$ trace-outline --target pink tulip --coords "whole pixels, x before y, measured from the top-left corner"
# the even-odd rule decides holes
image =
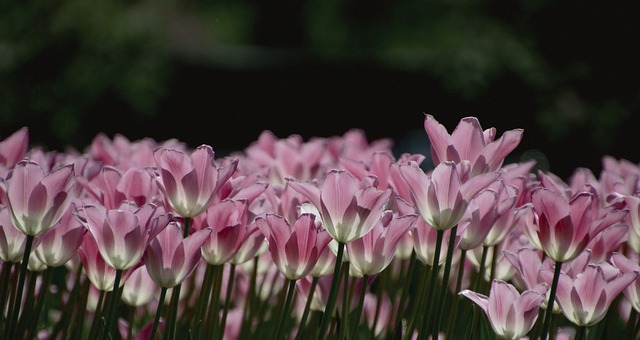
[[[588,265],[583,272],[578,274],[573,278],[566,274],[560,272],[556,296],[556,300],[565,316],[575,325],[589,327],[601,321],[605,316],[613,300],[636,279],[638,272],[628,272],[623,274],[617,269],[607,263],[602,263],[598,265]],[[540,275],[547,283],[551,282],[554,274],[549,270],[541,270]]]
[[[202,254],[204,258],[209,264],[220,265],[225,263],[235,256],[241,246],[249,235],[247,225],[249,214],[247,200],[226,200],[211,205],[207,210],[205,214],[200,215],[194,219],[194,226],[198,229],[210,228],[212,231],[202,246]]]
[[[207,209],[213,197],[222,185],[231,177],[237,166],[237,160],[233,160],[228,166],[218,167],[214,160],[214,152],[210,146],[202,145],[189,155],[181,151],[173,149],[160,148],[154,151],[154,155],[160,174],[161,188],[164,192],[166,199],[171,207],[178,215],[188,218],[195,217]]]
[[[540,306],[545,299],[545,293],[548,287],[542,285],[538,286],[533,290],[527,290],[521,294],[510,284],[500,280],[494,280],[491,286],[489,297],[467,290],[460,292],[460,294],[468,298],[478,305],[486,314],[493,329],[499,337],[510,339],[519,339],[525,336],[532,328],[538,316],[538,310]]]
[[[8,184],[6,195],[14,226],[23,233],[30,236],[37,236],[53,226],[67,209],[74,192],[72,189],[74,173],[72,164],[61,167],[47,174],[37,163],[23,159],[16,165]]]
[[[631,255],[630,257],[626,257],[621,254],[617,253],[611,256],[611,262],[623,273],[627,273],[640,272],[640,265],[638,265],[639,256],[636,254]],[[631,304],[631,305],[636,311],[640,312],[640,276],[637,276],[634,282],[631,283],[623,292],[627,299]],[[629,316],[628,312],[625,316]]]
[[[86,205],[82,207],[78,214],[80,220],[90,232],[95,240],[102,256],[107,263],[114,268],[122,270],[134,267],[140,260],[146,248],[150,238],[150,233],[145,224],[141,224],[139,217],[136,213],[125,210],[118,209],[108,210],[101,206]],[[141,208],[136,212],[140,212],[140,217],[148,217],[146,208]]]
[[[380,273],[390,264],[394,257],[400,239],[414,226],[417,215],[408,215],[393,218],[391,211],[387,211],[387,218],[382,219],[366,234],[362,237],[351,242],[346,245],[347,251],[352,268],[360,275],[374,275]]]
[[[467,208],[470,199],[492,182],[498,177],[498,173],[490,173],[475,177],[463,183],[455,164],[451,162],[439,163],[430,176],[426,174],[414,163],[400,166],[400,171],[411,190],[411,196],[417,211],[427,223],[436,229],[441,230],[451,229],[459,222]]]
[[[461,235],[459,247],[464,250],[471,250],[481,245],[488,235],[497,220],[500,216],[497,209],[498,207],[497,203],[498,195],[495,191],[487,189],[481,192],[471,200],[468,207],[459,224],[458,234]]]
[[[424,123],[424,127],[431,143],[431,154],[434,164],[450,161],[457,163],[466,160],[470,162],[472,176],[499,169],[505,157],[519,145],[524,130],[518,129],[505,132],[498,140],[494,140],[496,132],[494,127],[483,131],[477,118],[473,117],[467,117],[462,119],[450,136],[445,127],[435,120],[434,116],[426,115]]]
[[[181,228],[174,222],[172,222],[150,242],[145,252],[145,257],[144,261],[149,275],[161,288],[169,288],[174,287],[182,283],[193,271],[201,258],[200,248],[210,233],[210,229],[205,229],[198,231],[183,239]]]
[[[5,262],[18,263],[22,261],[26,240],[26,236],[14,227],[11,218],[9,210],[5,207],[0,205],[0,259]]]
[[[26,154],[29,143],[29,135],[27,127],[23,127],[11,135],[0,142],[0,165],[4,166],[8,168],[13,168]]]
[[[106,263],[99,250],[96,242],[91,233],[86,233],[84,236],[83,242],[79,248],[78,252],[84,268],[88,278],[94,287],[102,291],[112,291],[115,281],[116,273],[116,269],[110,265]],[[135,267],[123,271],[120,283],[120,287],[124,284],[126,280]],[[140,264],[139,261],[136,265]]]
[[[415,228],[410,231],[413,238],[413,246],[417,259],[427,266],[431,266],[434,264],[437,236],[437,230],[426,223],[421,217],[416,220]],[[446,255],[448,251],[448,242],[443,242],[441,248],[440,254],[438,256],[438,266],[444,263],[446,259]],[[451,230],[445,230],[442,238],[448,241]],[[456,238],[456,247],[459,242],[459,237]]]
[[[153,298],[157,296],[160,292],[159,286],[151,279],[145,266],[144,265],[134,269],[124,285],[121,298],[127,305],[135,307],[144,306],[150,303]]]
[[[63,265],[74,256],[82,243],[87,229],[74,217],[72,208],[68,208],[58,223],[49,230],[38,236],[39,244],[34,251],[40,261],[49,267],[58,267]]]
[[[391,194],[390,190],[383,191],[376,189],[375,180],[368,178],[359,183],[347,172],[340,170],[331,170],[320,189],[310,183],[303,183],[292,179],[288,179],[290,186],[308,199],[317,209],[322,219],[323,226],[336,241],[343,243],[349,243],[367,233],[381,217],[383,209]]]
[[[286,220],[279,216],[271,214],[267,214],[265,218],[257,218],[256,223],[269,242],[269,251],[275,264],[285,277],[291,280],[297,280],[309,274],[316,264],[320,255],[331,241],[331,237],[322,229],[316,225],[315,216],[310,214],[302,214],[291,227]]]

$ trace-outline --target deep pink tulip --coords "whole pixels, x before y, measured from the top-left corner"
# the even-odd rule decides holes
[[[30,236],[36,236],[44,232],[53,226],[67,209],[73,196],[74,173],[72,164],[61,167],[47,174],[37,163],[23,159],[16,165],[8,184],[7,193],[7,205],[10,210],[14,226],[23,233]]]
[[[523,129],[507,130],[499,139],[495,140],[496,130],[492,128],[483,131],[478,119],[474,117],[467,117],[462,119],[450,135],[444,126],[439,123],[432,115],[426,115],[424,123],[424,127],[431,143],[431,154],[434,164],[450,161],[457,163],[466,160],[470,162],[472,176],[487,172],[498,170],[502,164],[505,157],[518,146],[522,137]]]
[[[144,261],[149,275],[160,287],[169,288],[179,285],[192,273],[201,258],[200,248],[210,234],[211,230],[207,228],[196,232],[184,239],[182,237],[182,229],[174,222],[172,222],[150,242],[145,252],[145,257]]]
[[[63,215],[59,222],[47,231],[38,236],[39,244],[34,251],[38,259],[48,267],[58,267],[63,265],[75,255],[83,240],[86,229],[73,214],[73,208],[69,208]]]
[[[525,291],[521,294],[510,284],[500,280],[494,280],[491,286],[489,297],[467,290],[460,292],[460,294],[468,298],[478,305],[486,314],[493,329],[499,337],[510,339],[519,339],[525,336],[532,328],[538,316],[538,310],[540,306],[545,299],[545,294],[548,287],[544,285],[537,286],[535,290],[529,290]]]
[[[301,214],[291,227],[284,218],[271,214],[267,214],[265,218],[257,218],[256,223],[269,243],[269,251],[275,264],[285,277],[291,280],[297,280],[309,274],[316,264],[319,257],[331,240],[330,235],[325,231],[316,225],[315,216],[310,214]]]
[[[388,218],[382,218],[366,235],[347,244],[346,247],[352,269],[356,271],[359,275],[374,275],[380,273],[390,264],[394,257],[399,241],[415,224],[418,215],[407,215],[400,217],[393,217],[392,211],[387,211]]]
[[[210,228],[212,231],[202,246],[202,254],[204,258],[209,264],[220,265],[225,263],[235,256],[241,246],[249,235],[247,224],[249,216],[248,203],[246,200],[226,200],[214,204],[209,207],[204,215],[202,214],[195,218],[193,225],[198,229]]]
[[[532,193],[532,201],[535,212],[535,216],[526,219],[527,223],[524,229],[531,242],[545,252],[549,257],[558,262],[566,262],[576,257],[584,250],[591,238],[592,210],[593,194],[584,192],[575,196],[569,201],[559,194],[550,190],[542,188]]]
[[[179,215],[186,218],[195,217],[207,209],[213,197],[222,185],[231,177],[237,166],[237,160],[234,160],[224,167],[217,167],[214,158],[214,152],[210,146],[202,145],[189,155],[174,149],[159,148],[155,150],[154,155],[160,174],[161,188],[164,192],[166,199],[173,210]]]
[[[579,326],[591,326],[601,321],[605,316],[613,300],[636,279],[638,272],[628,272],[623,274],[617,269],[607,263],[602,263],[598,265],[588,265],[583,272],[578,274],[573,278],[566,274],[560,272],[556,296],[556,300],[565,316],[573,323]],[[543,270],[539,273],[548,284],[553,280],[553,271]]]
[[[122,270],[134,267],[140,260],[149,241],[150,232],[140,221],[138,217],[135,213],[126,210],[118,209],[108,210],[101,206],[86,205],[80,209],[78,215],[81,221],[92,235],[105,261],[111,266],[116,269]],[[141,209],[138,211],[146,215],[146,209]]]
[[[311,183],[303,183],[292,179],[288,179],[290,186],[308,199],[317,209],[321,217],[323,226],[327,231],[337,242],[348,243],[367,233],[381,217],[383,209],[391,194],[391,190],[378,190],[375,185],[376,181],[368,177],[359,183],[350,174],[342,170],[332,170],[328,174],[320,190]]]
[[[0,165],[1,165],[7,168],[13,168],[26,154],[29,142],[29,135],[27,127],[23,127],[8,137],[0,141]]]
[[[426,174],[414,163],[400,166],[400,172],[410,188],[412,194],[411,196],[417,211],[427,223],[436,229],[441,230],[451,229],[459,222],[467,208],[470,199],[491,183],[498,177],[498,173],[489,173],[477,176],[463,183],[454,162],[444,162],[438,164],[430,176]]]

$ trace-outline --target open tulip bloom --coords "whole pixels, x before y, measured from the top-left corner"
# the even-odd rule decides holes
[[[515,128],[499,135],[495,128],[483,129],[476,117],[465,117],[450,131],[429,114],[421,122],[431,144],[423,148],[428,154],[392,154],[392,140],[369,141],[361,130],[351,130],[340,136],[305,140],[298,135],[280,138],[268,130],[245,149],[219,161],[208,144],[193,149],[174,139],[159,143],[148,137],[134,142],[122,136],[97,135],[85,152],[45,152],[43,148],[30,148],[27,127],[0,139],[0,311],[0,339],[107,339],[111,338],[192,339],[387,339],[456,339],[478,334],[482,338],[583,339],[593,331],[611,339],[640,339],[640,164],[605,156],[601,174],[578,168],[566,181],[551,173],[533,172],[534,161],[502,165],[521,141],[524,131]],[[433,170],[425,171],[426,161],[433,160]]]

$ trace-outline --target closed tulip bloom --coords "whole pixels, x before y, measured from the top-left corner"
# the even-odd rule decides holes
[[[525,336],[532,328],[538,316],[538,310],[540,306],[545,299],[545,293],[548,287],[544,285],[537,286],[535,290],[528,290],[520,294],[513,285],[500,280],[494,280],[491,286],[489,297],[467,290],[460,292],[460,294],[468,298],[478,305],[486,314],[494,331],[499,337],[509,339],[519,339]]]
[[[61,167],[47,174],[37,163],[23,159],[16,165],[9,181],[6,194],[8,206],[15,227],[26,235],[37,236],[50,228],[56,223],[69,206],[72,195],[72,191],[74,173],[72,164]]]
[[[137,215],[129,211],[119,209],[107,210],[100,206],[87,205],[82,207],[78,215],[81,221],[93,236],[100,251],[105,261],[111,266],[116,269],[122,270],[134,267],[140,260],[147,246],[149,239],[149,231],[142,226]]]
[[[346,245],[347,250],[352,268],[360,275],[374,275],[380,273],[390,264],[393,259],[400,240],[414,225],[418,215],[409,215],[393,218],[391,211],[387,211],[388,217],[380,220],[370,232]]]
[[[91,233],[85,233],[83,242],[79,248],[78,252],[84,269],[92,285],[99,290],[104,291],[111,291],[115,282],[116,273],[116,269],[110,265],[106,263],[99,250],[96,242]],[[122,278],[120,282],[120,287],[124,284],[132,270],[132,269],[123,270]]]
[[[26,236],[14,227],[11,219],[9,210],[5,207],[0,205],[0,259],[5,262],[18,263],[22,260],[26,241]]]
[[[616,268],[607,263],[602,263],[597,265],[588,265],[583,272],[578,274],[573,278],[566,274],[560,273],[556,297],[558,303],[565,317],[576,325],[589,327],[601,321],[605,316],[613,300],[636,279],[638,272],[628,272],[623,274]],[[548,284],[553,278],[553,271],[543,270],[539,273]]]
[[[160,291],[159,286],[152,280],[147,271],[146,266],[143,265],[135,269],[124,284],[121,299],[128,305],[133,307],[146,306],[153,298],[157,296]]]
[[[538,244],[545,253],[555,261],[566,262],[578,256],[585,248],[590,240],[592,217],[591,213],[593,197],[591,193],[584,192],[576,195],[571,200],[567,200],[558,193],[545,189],[539,189],[532,193],[532,201],[537,219],[526,219],[534,223],[527,223],[525,230],[528,237],[532,239],[532,244]]]
[[[237,160],[230,162],[227,166],[221,167],[217,166],[214,159],[214,152],[210,146],[202,145],[189,155],[179,150],[160,148],[154,151],[154,156],[160,173],[161,189],[165,192],[165,197],[172,209],[179,215],[186,218],[195,217],[207,209],[214,196],[219,189],[233,174],[237,166]]]
[[[410,188],[413,202],[417,211],[427,223],[436,229],[441,230],[451,229],[460,221],[468,206],[470,199],[492,182],[498,177],[498,173],[490,173],[475,177],[463,183],[455,164],[451,162],[444,162],[437,165],[430,176],[426,174],[414,163],[400,166],[400,172]]]
[[[348,243],[367,233],[381,217],[385,206],[391,194],[391,190],[378,190],[376,186],[377,182],[374,178],[368,177],[359,182],[352,176],[343,170],[330,171],[320,189],[310,183],[303,183],[292,179],[288,179],[290,186],[308,199],[317,209],[322,220],[322,225],[337,242]]]
[[[284,218],[273,214],[267,214],[265,218],[257,218],[256,223],[269,242],[269,251],[275,264],[282,273],[290,280],[297,280],[309,274],[317,263],[319,257],[331,240],[331,236],[318,226],[316,225],[315,216],[311,214],[301,214],[291,227]]]
[[[619,253],[615,253],[611,258],[611,262],[624,273],[640,272],[640,265],[638,265],[639,256],[633,253],[629,258]],[[636,311],[640,312],[640,275],[623,291],[627,299],[631,304]]]
[[[475,198],[471,200],[469,205],[459,225],[459,233],[461,236],[459,248],[466,250],[471,250],[481,245],[491,230],[499,216],[497,209],[497,200],[498,196],[496,192],[492,190],[484,190],[478,194]]]
[[[40,261],[49,267],[58,267],[64,265],[75,254],[82,243],[86,229],[74,216],[71,207],[65,213],[59,222],[46,232],[38,236],[39,244],[35,249],[35,254]]]
[[[181,228],[173,221],[149,243],[145,253],[145,263],[149,275],[160,287],[167,288],[175,287],[183,282],[193,271],[201,258],[200,248],[211,231],[209,228],[198,231],[183,239]]]
[[[202,254],[204,258],[209,264],[218,265],[224,264],[234,257],[245,240],[249,236],[247,222],[249,213],[248,208],[248,202],[245,200],[225,200],[220,202],[215,203],[208,208],[206,212],[195,218],[193,224],[197,229],[210,228],[212,232],[202,246]]]
[[[29,145],[28,127],[23,127],[11,135],[0,142],[0,164],[8,168],[14,167],[25,155]]]

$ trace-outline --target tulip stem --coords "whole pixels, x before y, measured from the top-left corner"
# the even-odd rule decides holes
[[[326,308],[322,318],[321,324],[318,337],[320,339],[324,339],[326,330],[329,322],[332,318],[337,292],[340,281],[340,272],[345,244],[342,242],[338,242],[338,249],[331,286]]]
[[[223,271],[223,265],[214,265],[213,270],[213,283],[211,300],[209,306],[209,310],[207,318],[207,331],[205,337],[215,338],[214,336],[218,331],[219,303],[222,277]]]
[[[348,333],[349,325],[349,320],[348,316],[349,312],[350,292],[349,281],[349,274],[350,264],[345,262],[342,268],[342,275],[344,276],[343,289],[342,309],[341,314],[341,322],[339,330],[339,334],[338,339],[345,339]]]
[[[0,295],[0,311],[2,311],[2,316],[0,319],[0,329],[2,329],[2,326],[5,320],[4,313],[6,305],[8,294],[10,290],[10,285],[11,271],[13,267],[13,262],[4,262],[2,268],[2,273],[0,276],[0,282],[1,286]]]
[[[319,278],[317,277],[313,277],[311,285],[301,320],[299,326],[298,332],[295,339],[297,340],[301,340],[305,330],[308,317],[310,313],[310,308]]]
[[[155,335],[157,331],[160,318],[164,301],[166,296],[167,288],[163,287],[161,289],[160,297],[158,303],[154,320],[154,325],[153,323],[151,334],[149,338],[150,340],[154,340],[155,339]]]
[[[577,332],[576,335],[575,340],[583,340],[586,338],[586,334],[587,330],[586,331],[586,326],[578,326]]]
[[[455,249],[455,240],[458,226],[456,225],[450,230],[448,246],[445,265],[441,287],[439,291],[440,293],[436,307],[436,314],[434,318],[434,323],[432,333],[432,339],[438,339],[438,330],[439,330],[443,315],[444,314],[442,309],[444,308],[445,302],[447,296],[447,292],[451,267],[452,260]]]
[[[41,285],[36,304],[34,312],[29,321],[30,322],[27,326],[27,339],[33,339],[36,333],[40,316],[49,287],[50,278],[52,269],[47,267],[43,274]]]
[[[234,280],[236,268],[236,264],[230,264],[230,269],[226,292],[222,318],[220,324],[220,334],[219,339],[223,339],[225,331],[226,323],[228,312],[229,307],[232,296]]]
[[[191,222],[191,218],[190,217],[186,217],[185,216],[184,221],[183,238],[187,238],[189,235]]]
[[[202,294],[197,300],[191,327],[195,333],[195,337],[198,338],[201,332],[204,322],[205,315],[209,301],[211,293],[213,278],[213,265],[207,264],[201,288],[201,292]]]
[[[366,293],[366,289],[369,277],[368,275],[364,275],[362,279],[361,289],[358,304],[356,311],[355,320],[351,337],[351,339],[356,339],[358,338],[360,322],[364,301]],[[373,331],[375,332],[375,328]]]
[[[555,300],[555,297],[559,279],[562,263],[562,262],[556,260],[555,265],[554,275],[553,279],[546,312],[542,331],[541,338],[542,340],[546,340],[548,335],[551,316],[553,313],[553,308]]]
[[[103,340],[110,338],[110,333],[112,326],[114,317],[116,313],[117,306],[119,299],[119,288],[123,270],[121,269],[116,269],[116,271],[114,283],[112,293],[110,297],[110,305],[107,311],[106,327],[103,333]]]
[[[429,322],[431,318],[426,314],[432,309],[431,306],[433,299],[434,292],[436,287],[439,268],[439,262],[442,245],[444,230],[437,230],[436,247],[433,260],[431,276],[427,294],[427,298],[424,311],[425,311],[422,322],[422,326],[419,335],[419,339],[427,339],[427,335],[429,328]]]
[[[295,280],[288,279],[287,281],[288,283],[287,294],[283,309],[279,319],[277,332],[272,340],[279,340],[283,338],[286,321],[289,317],[289,312],[293,296],[295,289]]]
[[[105,303],[105,299],[106,291],[101,290],[99,296],[97,304],[95,309],[94,316],[91,327],[89,335],[89,339],[94,339],[98,336],[98,332],[100,328],[100,323],[101,323],[103,307]]]
[[[170,305],[171,310],[169,316],[168,328],[165,332],[164,338],[171,339],[175,339],[176,333],[176,327],[178,316],[178,307],[180,298],[181,288],[182,284],[178,284],[172,288],[172,293]]]
[[[21,268],[19,276],[17,288],[15,296],[13,298],[13,312],[8,314],[12,316],[10,317],[5,334],[5,338],[8,339],[15,338],[13,329],[16,325],[20,313],[22,298],[26,276],[28,270],[28,266],[29,258],[31,250],[35,237],[31,235],[26,235],[26,241],[23,256]]]
[[[458,294],[461,290],[462,281],[464,274],[464,269],[466,258],[466,250],[460,248],[461,252],[460,259],[458,263],[458,270],[455,290],[454,291],[453,305],[451,309],[451,315],[447,329],[446,338],[449,339],[453,339],[455,334],[455,325],[457,320],[458,308],[460,297]]]

